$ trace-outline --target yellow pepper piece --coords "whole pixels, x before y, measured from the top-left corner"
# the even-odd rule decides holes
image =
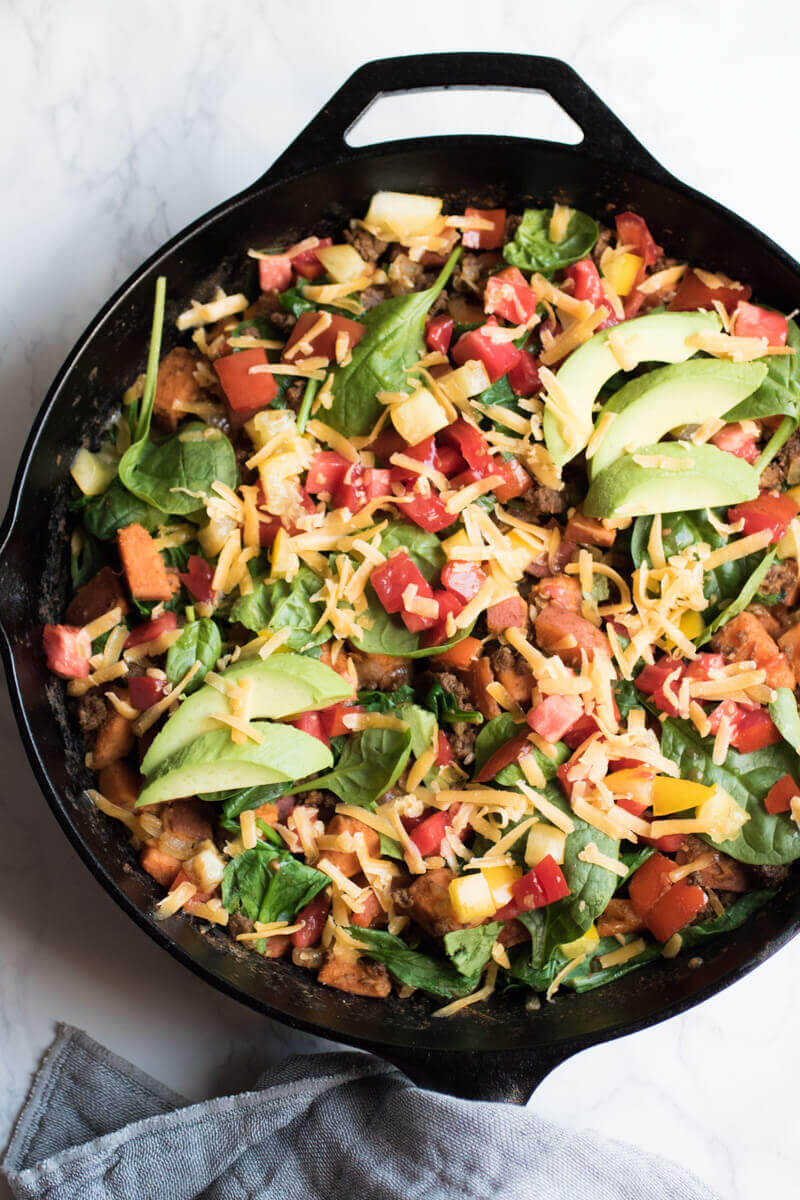
[[[532,867],[536,865],[549,855],[559,864],[564,863],[566,835],[563,831],[543,821],[538,821],[531,829],[528,835],[525,852],[525,861],[527,866]]]
[[[520,867],[502,864],[498,866],[486,867],[481,868],[481,872],[488,885],[495,907],[499,908],[510,902],[512,898],[512,884],[523,875]]]
[[[490,887],[482,872],[476,871],[456,878],[449,885],[449,894],[452,908],[457,919],[466,925],[482,921],[489,917],[493,916],[498,906],[494,901]]]
[[[419,388],[407,399],[393,406],[390,411],[391,420],[403,439],[412,445],[434,434],[450,423],[444,410],[432,393],[425,388]]]
[[[653,782],[653,793],[652,804],[654,815],[658,817],[680,812],[701,805],[713,795],[715,789],[695,782],[658,775]]]
[[[695,610],[690,609],[685,612],[678,622],[678,626],[686,638],[693,641],[705,630],[705,624],[700,613]],[[675,650],[676,646],[671,639],[667,639],[670,650]]]
[[[460,529],[454,534],[441,542],[442,548],[449,559],[458,558],[458,551],[465,548],[469,547],[470,543],[466,530]]]
[[[613,772],[606,776],[604,782],[615,797],[628,797],[648,807],[652,804],[654,769],[643,763],[640,767],[626,768]]]
[[[576,939],[571,942],[560,944],[558,948],[563,955],[569,959],[574,959],[585,953],[591,951],[599,941],[599,935],[594,924],[592,924],[581,937]]]
[[[708,789],[712,795],[698,807],[696,817],[705,824],[708,834],[716,844],[737,838],[741,828],[750,818],[748,813],[727,793],[721,789]]]
[[[619,296],[626,296],[633,286],[643,261],[641,257],[629,252],[625,252],[612,258],[604,270],[604,276]]]

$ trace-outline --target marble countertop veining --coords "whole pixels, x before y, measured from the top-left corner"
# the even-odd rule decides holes
[[[0,449],[0,501],[5,497],[33,414],[70,345],[112,290],[168,236],[257,177],[354,68],[366,59],[413,51],[485,48],[556,55],[570,61],[661,161],[675,173],[746,216],[796,255],[800,255],[795,190],[798,173],[791,145],[800,11],[772,0],[762,0],[757,23],[742,0],[704,3],[607,0],[599,25],[595,5],[583,0],[560,6],[512,0],[441,2],[432,23],[430,4],[405,0],[402,21],[389,6],[297,1],[291,6],[164,5],[157,0],[110,6],[101,0],[6,0],[0,7],[0,44],[3,48],[0,216],[5,284],[0,295],[0,391],[5,415]],[[0,700],[0,735],[5,783],[0,798],[0,1140],[4,1139],[56,1019],[72,1021],[191,1099],[245,1086],[259,1067],[288,1051],[326,1046],[271,1023],[211,990],[162,953],[115,906],[71,851],[38,792],[4,694]],[[550,1074],[531,1102],[546,1116],[627,1140],[680,1160],[731,1200],[797,1194],[796,1081],[800,1060],[794,1029],[800,946],[794,943],[730,990],[677,1019],[579,1055]],[[372,110],[363,137],[471,129],[540,133],[555,128],[546,104],[526,108],[521,97],[448,97],[440,102],[396,101]]]

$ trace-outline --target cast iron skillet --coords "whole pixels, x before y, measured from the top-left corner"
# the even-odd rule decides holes
[[[702,964],[691,969],[686,958],[654,966],[582,997],[562,993],[538,1012],[526,1012],[520,991],[495,996],[490,1006],[444,1021],[429,1018],[434,1005],[423,998],[378,1002],[331,991],[285,960],[270,962],[234,950],[224,934],[205,934],[188,920],[152,921],[155,886],[139,870],[115,823],[99,815],[80,795],[88,781],[80,744],[65,708],[63,686],[48,675],[40,648],[41,624],[59,617],[67,590],[66,504],[69,462],[87,432],[98,429],[127,384],[143,369],[156,275],[165,273],[169,287],[166,352],[174,341],[174,317],[192,297],[206,299],[217,282],[232,292],[248,284],[245,250],[339,228],[346,217],[362,213],[377,188],[444,194],[454,206],[469,201],[521,210],[527,203],[549,204],[553,195],[598,216],[630,207],[642,213],[666,250],[751,283],[756,296],[788,312],[800,296],[800,266],[761,233],[714,202],[670,177],[567,64],[541,57],[467,53],[396,58],[369,63],[357,71],[262,178],[172,239],[130,278],[95,318],[66,360],[40,410],[25,449],[0,537],[0,646],[22,739],[47,801],[76,850],[118,904],[162,947],[214,986],[265,1014],[295,1027],[374,1052],[395,1063],[420,1084],[463,1096],[524,1101],[553,1066],[585,1047],[644,1027],[687,1009],[741,977],[795,935],[799,924],[794,883],[749,924],[705,950]],[[342,139],[355,120],[380,94],[451,86],[487,86],[548,92],[579,125],[585,138],[577,147],[503,136],[436,137],[351,149]]]

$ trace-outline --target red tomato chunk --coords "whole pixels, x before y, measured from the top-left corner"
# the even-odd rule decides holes
[[[764,491],[754,500],[741,503],[728,509],[728,521],[734,523],[743,518],[744,523],[742,534],[746,536],[769,529],[771,533],[771,543],[776,543],[783,537],[791,521],[800,511],[798,505],[790,495]]]
[[[45,625],[43,633],[43,646],[49,670],[64,678],[84,678],[90,674],[89,658],[91,654],[91,640],[88,633],[80,627],[63,625]]]
[[[223,390],[231,416],[246,419],[270,404],[278,393],[278,384],[271,373],[250,373],[252,367],[267,366],[267,357],[263,348],[254,348],[237,352],[217,359],[213,365]]]

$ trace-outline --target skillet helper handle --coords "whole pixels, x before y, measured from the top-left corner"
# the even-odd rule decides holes
[[[355,71],[258,182],[264,186],[317,167],[321,162],[344,161],[364,153],[369,149],[354,150],[345,143],[346,133],[377,99],[389,94],[451,88],[487,88],[534,91],[547,94],[576,122],[584,136],[576,150],[619,168],[640,172],[665,182],[670,176],[570,65],[558,59],[544,56],[473,52],[455,52],[403,56],[371,61]]]
[[[394,1047],[389,1051],[383,1049],[380,1054],[420,1087],[471,1100],[505,1102],[524,1106],[538,1086],[551,1071],[570,1056],[575,1048],[545,1047],[532,1051],[499,1051],[495,1054],[477,1054],[466,1051],[446,1052]]]

